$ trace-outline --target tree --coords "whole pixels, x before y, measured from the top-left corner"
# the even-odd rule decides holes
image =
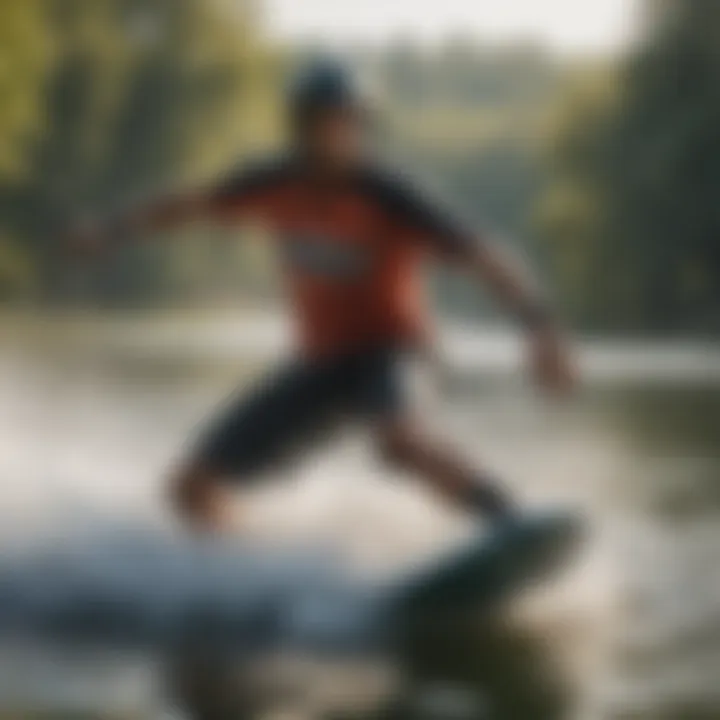
[[[0,188],[22,180],[30,172],[32,144],[43,131],[45,82],[51,59],[50,38],[43,14],[41,0],[27,0],[23,2],[7,2],[0,5]],[[24,292],[32,283],[32,272],[28,255],[3,218],[0,224],[0,297]],[[0,202],[0,212],[4,208]]]
[[[50,60],[49,36],[42,12],[41,0],[27,0],[23,2],[3,3],[0,7],[0,180],[5,181],[27,170],[28,150],[31,142],[43,128],[43,113],[44,83]]]
[[[716,201],[720,180],[720,24],[720,4],[709,0],[650,0],[646,3],[647,35],[618,71],[617,88],[588,115],[569,106],[574,118],[555,134],[553,183],[539,215],[553,220],[545,226],[546,245],[554,259],[558,282],[580,308],[582,319],[596,327],[657,332],[720,329],[720,204]],[[553,203],[564,190],[574,193],[574,202],[548,212]],[[584,134],[587,142],[576,145],[577,136]],[[565,228],[565,240],[561,241],[558,227]]]
[[[57,230],[82,213],[107,211],[147,193],[200,180],[225,169],[271,131],[272,80],[277,69],[277,58],[259,41],[247,3],[208,0],[45,0],[39,6],[54,48],[53,62],[46,80],[44,100],[46,121],[43,135],[35,138],[31,171],[22,183],[11,184],[0,193],[3,216],[39,270],[40,284],[46,299],[58,303],[66,294],[64,263],[53,243]],[[114,264],[114,270],[100,274],[92,295],[118,302],[162,292],[173,266],[172,255],[173,251],[161,252],[125,250]]]

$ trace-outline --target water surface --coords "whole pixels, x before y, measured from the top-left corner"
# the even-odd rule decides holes
[[[460,691],[484,697],[496,717],[690,720],[720,717],[720,357],[713,345],[584,342],[581,359],[588,379],[579,399],[569,404],[548,403],[523,382],[516,339],[502,332],[454,332],[446,338],[449,367],[425,403],[431,422],[481,463],[506,478],[528,504],[575,503],[590,515],[594,530],[591,545],[569,579],[523,606],[509,627],[485,627],[479,618],[472,633],[448,623],[423,632],[409,652],[407,672],[440,683],[450,704]],[[197,427],[227,393],[250,382],[282,351],[284,330],[273,320],[147,320],[10,322],[0,344],[0,495],[1,539],[6,549],[61,544],[74,534],[103,541],[117,536],[119,554],[127,533],[173,529],[163,503],[163,476],[184,450]],[[245,533],[261,544],[330,548],[366,572],[386,572],[445,544],[462,532],[463,522],[404,479],[391,476],[373,460],[366,437],[350,434],[267,483],[244,500]],[[161,702],[149,679],[150,658],[89,657],[27,648],[25,655],[2,653],[0,706],[85,710],[93,716],[154,716]],[[346,685],[363,673],[345,669]]]

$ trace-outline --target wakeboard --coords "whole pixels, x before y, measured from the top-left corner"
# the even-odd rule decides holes
[[[396,585],[390,595],[395,612],[422,611],[463,606],[479,607],[499,604],[509,600],[529,587],[552,580],[564,569],[580,547],[585,533],[585,524],[579,515],[569,512],[553,512],[530,514],[500,523],[473,536],[461,545],[413,570]]]

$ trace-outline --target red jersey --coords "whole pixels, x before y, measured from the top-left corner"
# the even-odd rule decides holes
[[[277,241],[303,350],[313,356],[333,356],[382,344],[416,344],[426,333],[426,316],[421,285],[420,264],[426,253],[459,254],[472,242],[472,235],[458,221],[398,176],[375,167],[358,169],[328,184],[313,180],[300,162],[282,158],[235,174],[214,191],[210,200],[212,212],[229,219],[252,216],[267,223]]]

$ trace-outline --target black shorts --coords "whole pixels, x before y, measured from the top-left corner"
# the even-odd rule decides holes
[[[283,461],[309,445],[325,432],[334,428],[344,419],[389,420],[403,412],[405,403],[403,380],[404,352],[383,348],[347,356],[331,361],[295,361],[268,376],[252,390],[231,401],[201,439],[194,458],[196,462],[218,473],[247,480]]]

